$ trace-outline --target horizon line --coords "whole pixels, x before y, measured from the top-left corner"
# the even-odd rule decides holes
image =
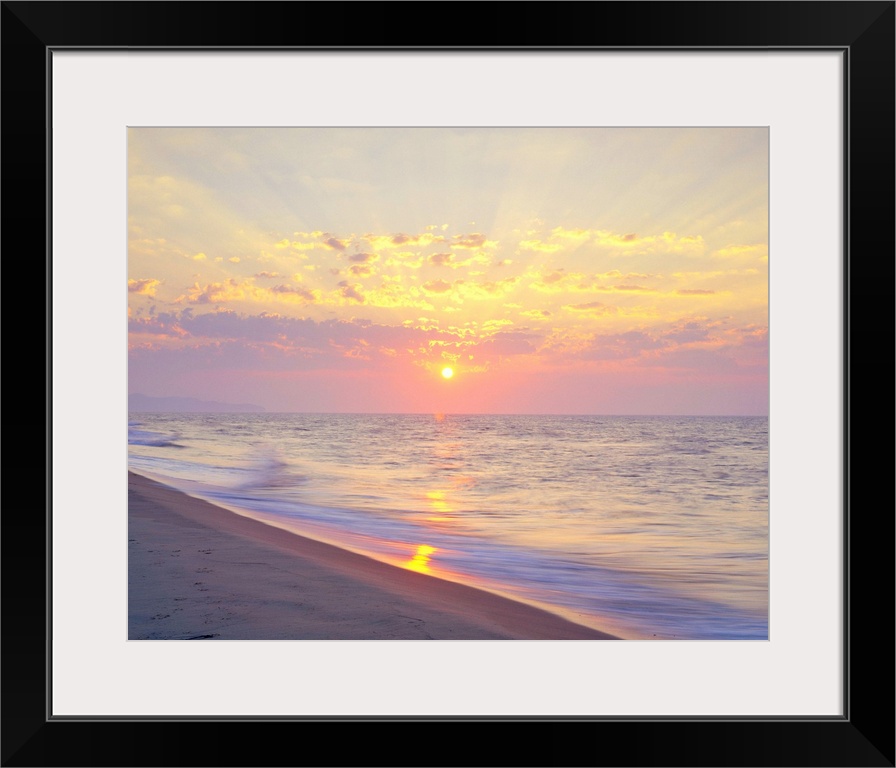
[[[532,416],[605,417],[640,418],[768,418],[769,414],[732,413],[595,413],[543,412],[462,412],[420,411],[287,411],[263,409],[259,411],[221,410],[191,410],[169,411],[157,410],[153,411],[128,409],[128,413],[139,414],[190,414],[293,415],[328,416],[339,415],[356,416]]]

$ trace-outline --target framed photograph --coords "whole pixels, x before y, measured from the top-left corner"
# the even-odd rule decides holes
[[[276,764],[256,746],[292,727],[457,723],[550,728],[550,738],[476,749],[451,738],[436,762],[655,765],[894,765],[893,660],[876,639],[893,621],[893,522],[876,437],[852,435],[860,426],[887,424],[893,384],[877,343],[893,316],[894,3],[530,3],[514,7],[534,41],[466,40],[456,17],[439,36],[464,45],[337,45],[287,21],[312,9],[342,24],[347,5],[219,3],[210,27],[207,6],[172,4],[3,3],[5,245],[46,229],[46,518],[7,514],[3,765]],[[333,764],[430,763],[346,739]],[[400,18],[410,6],[352,4],[351,29]],[[482,14],[507,14],[506,6],[479,4]],[[291,528],[312,538],[293,551]],[[173,756],[172,738],[192,744]]]
[[[768,640],[768,127],[146,127],[128,128],[129,221],[129,640],[307,640]],[[185,493],[165,495],[181,521],[189,496],[206,500],[194,532],[166,535],[152,479]],[[265,549],[274,527],[286,550],[302,535],[336,546],[318,547],[303,576],[298,551],[281,564],[299,580],[267,578],[279,557]],[[281,190],[266,201],[258,183]]]

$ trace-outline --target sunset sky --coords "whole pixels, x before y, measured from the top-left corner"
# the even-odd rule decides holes
[[[271,411],[362,412],[662,414],[766,414],[768,409],[768,132],[766,128],[133,128],[129,129],[128,251],[129,392],[257,404]]]

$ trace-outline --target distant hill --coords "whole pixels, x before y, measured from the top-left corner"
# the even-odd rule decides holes
[[[186,397],[154,397],[132,392],[128,399],[129,411],[134,412],[265,412],[266,408],[254,404],[242,403],[229,403]]]

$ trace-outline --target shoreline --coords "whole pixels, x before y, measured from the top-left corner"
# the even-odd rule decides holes
[[[568,620],[557,614],[484,590],[392,565],[247,517],[193,497],[128,470],[128,639],[337,640],[462,640],[509,639],[536,640],[600,640],[620,638]]]

